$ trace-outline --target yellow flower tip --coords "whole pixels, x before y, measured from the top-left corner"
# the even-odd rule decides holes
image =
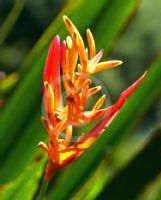
[[[89,28],[86,30],[87,35],[88,34],[92,33],[91,32]]]
[[[69,20],[69,18],[65,15],[63,15],[63,18],[64,22]]]
[[[96,111],[97,110],[101,107],[104,102],[106,98],[106,97],[105,93],[103,96],[99,98],[92,110],[92,111]]]
[[[123,61],[119,60],[114,61],[116,60],[112,61],[112,62],[116,64],[116,66],[123,64]]]
[[[39,142],[38,145],[38,146],[46,152],[48,153],[48,149],[47,145],[43,142]]]
[[[100,91],[102,88],[101,86],[95,86],[97,87],[90,88],[89,91],[89,96],[90,96]]]
[[[148,72],[148,70],[146,70],[142,76],[145,77]]]
[[[97,64],[94,71],[92,72],[95,73],[108,69],[116,67],[122,64],[123,62],[119,60],[111,60],[113,61],[108,61],[99,63]]]
[[[72,38],[69,36],[67,36],[66,41],[69,49],[73,48],[72,47]]]
[[[74,30],[76,30],[76,28],[70,19],[65,15],[63,16],[63,20],[70,34],[71,35],[72,35]]]

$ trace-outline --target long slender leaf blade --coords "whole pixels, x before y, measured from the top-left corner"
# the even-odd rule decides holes
[[[42,152],[40,148],[39,149],[37,145],[40,141],[40,137],[42,141],[46,140],[47,135],[45,132],[41,123],[40,117],[41,113],[40,111],[41,110],[37,111],[36,112],[31,119],[27,127],[22,133],[21,137],[17,138],[15,142],[10,147],[6,153],[7,156],[4,157],[3,162],[1,162],[0,171],[0,184],[3,184],[15,179],[19,174],[23,172],[23,171],[29,163],[37,157],[37,156],[42,154]],[[10,175],[7,173],[16,162],[16,166]]]
[[[23,200],[21,199],[29,200],[33,199],[34,196],[37,189],[42,175],[44,163],[44,159],[41,160],[37,162],[34,162],[28,166],[20,176],[15,180],[3,186],[0,192],[0,199],[3,200]]]
[[[96,200],[111,199],[122,199],[127,200],[131,199],[131,200],[135,199],[139,192],[152,180],[160,173],[161,165],[161,159],[159,159],[161,152],[161,128],[159,128],[153,135],[151,139],[146,145],[130,163],[115,176],[111,182],[106,185],[101,193],[97,196]]]

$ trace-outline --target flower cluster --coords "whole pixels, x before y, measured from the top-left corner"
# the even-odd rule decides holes
[[[106,97],[104,95],[96,102],[91,111],[85,111],[85,107],[90,96],[91,96],[101,90],[101,86],[90,87],[92,80],[91,82],[90,76],[100,71],[118,66],[123,62],[121,61],[112,61],[100,62],[103,55],[103,49],[96,53],[95,41],[90,30],[88,28],[86,33],[87,35],[88,48],[87,49],[80,34],[72,22],[64,15],[63,19],[70,36],[67,36],[66,41],[64,41],[60,44],[59,36],[56,36],[51,43],[48,54],[44,71],[43,87],[43,97],[45,112],[45,116],[42,116],[42,122],[48,133],[49,139],[49,144],[48,146],[44,143],[40,141],[39,146],[48,153],[48,160],[45,177],[49,181],[55,171],[65,166],[80,156],[96,139],[108,125],[124,103],[127,98],[143,79],[144,75],[139,79],[135,83],[122,93],[116,103],[112,106],[100,109]],[[81,135],[75,143],[71,145],[72,132],[73,126],[77,126],[86,124],[97,118],[105,114],[105,115],[95,127],[86,135]],[[63,83],[66,94],[65,101],[65,105],[63,105],[61,86],[61,80]],[[63,131],[65,134],[65,138],[63,139],[59,136]],[[60,74],[60,69],[62,72],[62,77]]]

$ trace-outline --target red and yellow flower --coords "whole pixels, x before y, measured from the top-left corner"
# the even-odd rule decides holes
[[[70,36],[67,36],[66,40],[60,46],[60,41],[59,36],[56,36],[51,43],[48,54],[44,71],[43,87],[43,97],[45,112],[45,116],[42,116],[42,122],[48,133],[49,139],[49,144],[48,146],[44,143],[40,141],[39,146],[48,153],[48,160],[45,177],[49,181],[55,171],[67,165],[72,161],[79,157],[87,148],[91,146],[96,139],[107,127],[124,103],[127,98],[140,83],[144,78],[145,74],[122,93],[116,103],[112,106],[106,108],[100,109],[106,97],[104,95],[96,102],[91,111],[84,111],[89,97],[101,90],[100,86],[90,88],[91,80],[89,76],[103,70],[116,67],[122,63],[122,61],[112,61],[100,62],[103,55],[103,50],[96,53],[95,41],[90,30],[88,28],[86,34],[87,34],[88,50],[85,46],[82,37],[72,22],[64,15],[63,19]],[[86,135],[80,136],[77,141],[77,142],[71,145],[72,132],[73,126],[83,125],[88,123],[105,114],[105,115],[95,127]],[[65,105],[63,105],[61,86],[61,76],[66,94],[65,101]],[[65,138],[61,140],[60,134],[65,131]],[[60,74],[60,69],[62,72],[62,77]]]

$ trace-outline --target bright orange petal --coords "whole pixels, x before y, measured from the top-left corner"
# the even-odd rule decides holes
[[[87,39],[89,47],[90,53],[90,59],[91,59],[95,56],[96,52],[96,48],[94,38],[90,30],[91,29],[87,29],[86,36],[87,34]]]
[[[106,62],[102,62],[96,65],[95,69],[94,69],[93,73],[98,73],[96,72],[102,71],[106,69],[113,68],[118,66],[122,64],[124,62],[120,61],[108,61]]]

